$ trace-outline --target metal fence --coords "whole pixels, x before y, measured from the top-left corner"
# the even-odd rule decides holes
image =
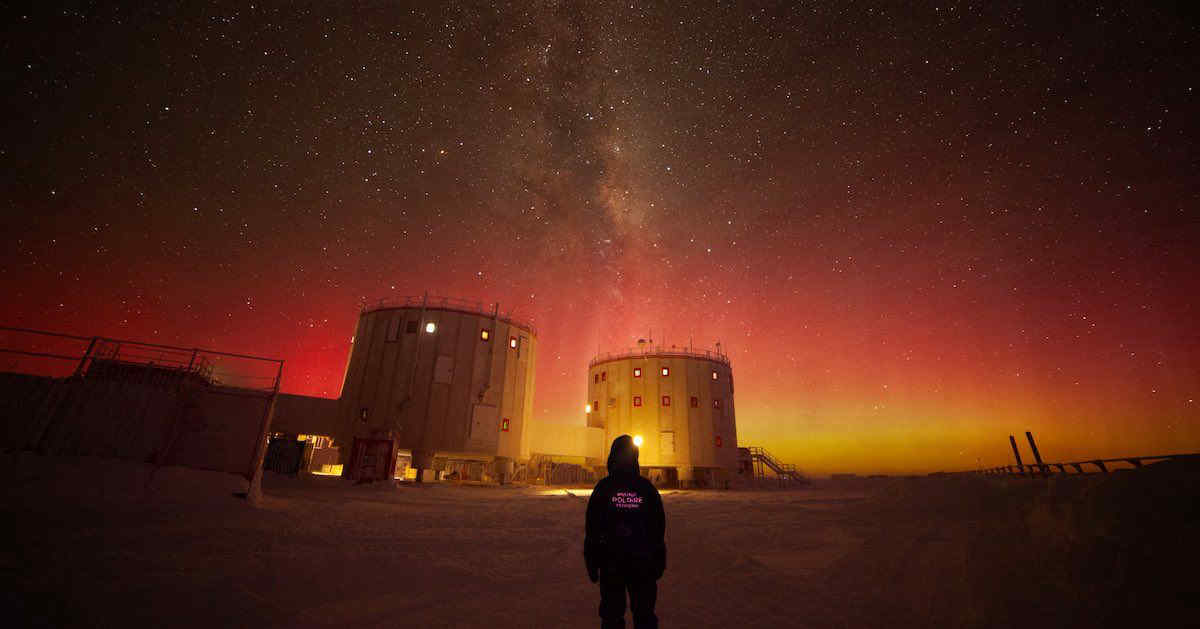
[[[17,373],[53,378],[77,377],[143,381],[166,380],[187,375],[213,385],[272,395],[278,391],[283,365],[282,360],[197,348],[189,348],[96,336],[89,337],[22,328],[0,326],[0,372]]]
[[[1177,454],[1120,457],[1067,462],[1055,462],[998,466],[976,470],[971,473],[992,476],[1049,476],[1053,474],[1066,475],[1080,475],[1100,473],[1108,473],[1117,469],[1135,469],[1151,463],[1179,459],[1193,459],[1200,460],[1200,453]]]
[[[88,337],[0,325],[0,447],[15,450],[34,450],[44,454],[107,457],[230,472],[243,475],[254,484],[266,446],[265,440],[281,378],[284,361],[198,348],[188,348],[96,336]]]

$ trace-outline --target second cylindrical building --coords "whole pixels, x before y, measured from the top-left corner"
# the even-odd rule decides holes
[[[657,347],[639,342],[639,348],[620,353],[601,354],[589,361],[588,400],[585,405],[588,426],[604,428],[607,444],[621,434],[630,434],[639,445],[641,465],[652,480],[662,484],[715,486],[730,478],[737,466],[737,442],[731,365],[727,356],[719,352]]]

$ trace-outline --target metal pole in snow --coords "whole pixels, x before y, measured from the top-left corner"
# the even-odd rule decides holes
[[[1016,445],[1015,439],[1011,434],[1009,437],[1011,446],[1015,457],[1019,473],[1023,475],[1024,471],[1023,465],[1017,444]]]
[[[1043,462],[1031,432],[1026,430],[1026,435],[1038,466],[1044,477],[1048,475],[1046,467]]]

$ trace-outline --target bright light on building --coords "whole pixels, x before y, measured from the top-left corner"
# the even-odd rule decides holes
[[[589,413],[592,412],[592,405],[590,404],[586,404],[585,407],[585,412]]]
[[[426,323],[425,328],[425,332],[431,334],[436,331],[436,325],[433,321]]]
[[[636,447],[641,447],[641,446],[643,442],[643,438],[641,435],[637,435],[633,437],[633,442]]]

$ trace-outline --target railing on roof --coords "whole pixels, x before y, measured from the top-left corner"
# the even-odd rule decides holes
[[[507,323],[527,330],[536,336],[537,332],[536,327],[529,321],[521,318],[513,311],[504,312],[499,310],[499,304],[449,297],[429,295],[403,296],[382,298],[373,302],[363,302],[362,313],[374,312],[378,310],[400,308],[422,308],[437,310],[447,310],[476,315],[496,318]]]
[[[707,349],[701,350],[693,348],[665,347],[649,344],[642,347],[632,348],[617,352],[607,352],[598,354],[589,361],[589,369],[600,363],[631,358],[692,358],[703,359],[719,363],[727,366],[731,364],[728,355],[721,352]]]
[[[95,336],[91,337],[65,334],[33,329],[0,326],[0,372],[11,372],[53,378],[98,378],[113,381],[164,382],[193,381],[273,395],[279,391],[283,360],[196,348],[188,348]]]

